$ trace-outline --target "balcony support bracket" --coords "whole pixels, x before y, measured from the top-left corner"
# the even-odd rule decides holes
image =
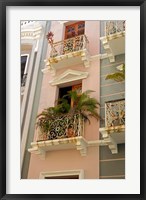
[[[118,144],[126,143],[125,142],[125,126],[123,125],[115,127],[104,127],[99,129],[100,132],[102,136],[103,140],[108,146],[112,153],[113,154],[117,154],[118,152]]]
[[[66,138],[51,140],[42,141],[36,142],[32,142],[31,144],[31,148],[28,149],[29,152],[33,154],[39,155],[39,156],[43,161],[46,157],[46,153],[51,151],[60,150],[71,149],[75,149],[79,151],[80,151],[81,156],[86,156],[87,154],[87,150],[88,142],[82,137],[84,136],[78,136],[76,137]]]
[[[79,138],[76,143],[76,147],[78,151],[79,149],[81,156],[86,156],[87,154],[87,143],[83,138]]]

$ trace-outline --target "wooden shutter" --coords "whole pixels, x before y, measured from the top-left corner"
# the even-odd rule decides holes
[[[65,35],[65,39],[68,39],[74,37],[78,35],[80,35],[84,34],[85,24],[85,22],[83,21],[79,21],[81,22],[78,22],[68,26],[66,26]]]

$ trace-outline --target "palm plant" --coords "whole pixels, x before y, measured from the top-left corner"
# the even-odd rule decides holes
[[[100,116],[99,117],[98,110],[99,104],[97,100],[96,99],[89,96],[90,93],[94,91],[90,90],[84,92],[80,95],[79,96],[76,90],[73,91],[69,91],[67,95],[65,95],[60,99],[58,101],[56,106],[45,109],[37,116],[37,120],[36,124],[37,128],[40,128],[40,131],[45,134],[47,134],[50,128],[50,123],[58,117],[61,116],[65,115],[74,116],[75,114],[79,114],[82,118],[84,121],[88,121],[90,124],[90,117],[93,117],[99,120]],[[73,106],[72,107],[68,101],[67,101],[66,97],[70,98],[73,102]]]
[[[126,80],[125,79],[125,64],[122,64],[122,66],[120,70],[119,68],[120,72],[119,71],[114,73],[109,74],[106,76],[106,80],[110,80],[109,79],[119,82]]]
[[[37,114],[37,120],[36,124],[37,128],[39,127],[41,131],[41,132],[46,133],[48,132],[50,125],[50,123],[51,121],[56,119],[56,117],[60,116],[69,112],[70,108],[70,106],[66,99],[63,98],[58,100],[58,104],[56,106],[47,108],[48,109],[44,109],[38,116]]]
[[[100,117],[98,113],[99,103],[95,98],[90,97],[89,93],[93,92],[95,91],[89,90],[88,90],[84,92],[80,95],[79,96],[76,90],[72,90],[74,91],[69,91],[67,95],[63,96],[63,100],[66,96],[70,97],[73,102],[73,106],[71,108],[70,106],[69,114],[73,115],[77,113],[78,114],[80,114],[82,118],[90,123],[90,117],[95,117],[98,121]]]

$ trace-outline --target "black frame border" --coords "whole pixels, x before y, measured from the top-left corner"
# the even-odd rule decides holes
[[[146,200],[146,191],[144,190],[145,186],[146,176],[146,138],[145,134],[146,130],[146,108],[145,104],[146,100],[146,68],[145,70],[146,65],[146,61],[145,57],[146,53],[146,0],[44,0],[40,1],[30,0],[0,0],[0,198],[4,200],[11,199],[15,200],[16,199],[22,199],[26,200],[39,199],[37,200],[46,199],[56,199],[61,200],[66,198],[79,199],[95,198],[105,200],[111,199],[122,200],[122,199],[129,200]],[[6,39],[6,10],[7,6],[140,6],[140,153],[141,151],[140,158],[140,194],[47,194],[6,194],[6,99]]]

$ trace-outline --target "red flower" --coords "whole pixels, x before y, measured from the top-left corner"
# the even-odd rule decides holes
[[[48,31],[48,35],[47,33],[46,37],[48,41],[48,42],[52,43],[53,42],[53,38],[54,34],[50,31],[49,33]]]

